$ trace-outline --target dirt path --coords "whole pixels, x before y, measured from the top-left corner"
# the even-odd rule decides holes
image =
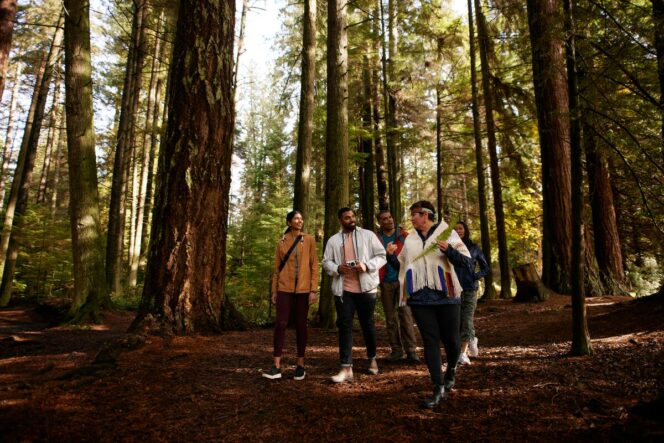
[[[51,328],[31,311],[17,309],[0,311],[0,436],[2,441],[355,441],[530,440],[663,441],[664,433],[663,415],[655,409],[664,397],[664,311],[661,301],[629,301],[625,298],[594,298],[589,308],[589,324],[596,356],[569,359],[571,316],[569,298],[556,296],[546,303],[521,305],[500,300],[479,305],[476,324],[481,354],[471,365],[459,369],[457,385],[450,399],[436,412],[420,409],[420,400],[431,391],[425,365],[388,364],[380,360],[381,373],[374,377],[362,372],[366,365],[360,333],[356,331],[355,382],[335,386],[327,380],[337,369],[337,334],[310,328],[306,381],[293,381],[294,332],[288,331],[284,379],[270,382],[259,375],[270,363],[272,330],[232,332],[212,337],[177,337],[171,340],[155,338],[139,349],[121,354],[116,365],[91,373],[79,370],[90,364],[102,344],[113,337],[123,337],[132,313],[113,313],[105,325],[87,329]],[[388,355],[386,332],[381,324],[378,332],[379,356]]]

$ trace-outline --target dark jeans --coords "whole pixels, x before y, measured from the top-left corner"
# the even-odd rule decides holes
[[[278,292],[276,304],[276,320],[274,334],[274,348],[273,357],[281,357],[285,339],[285,334],[289,319],[292,303],[295,303],[296,319],[295,317],[297,349],[297,357],[304,357],[307,341],[307,321],[309,306],[309,293],[294,293]]]
[[[374,358],[376,355],[376,334],[374,322],[374,313],[376,302],[376,293],[370,293],[357,294],[344,291],[342,297],[335,297],[335,303],[337,315],[337,326],[339,330],[339,350],[341,366],[352,366],[352,349],[353,343],[352,334],[353,318],[356,310],[362,330],[368,358]]]
[[[425,359],[433,385],[443,385],[440,345],[441,340],[445,348],[448,368],[455,368],[460,354],[460,335],[459,331],[460,319],[460,304],[446,304],[444,305],[431,305],[425,306],[411,305],[411,310],[419,329],[423,342]]]

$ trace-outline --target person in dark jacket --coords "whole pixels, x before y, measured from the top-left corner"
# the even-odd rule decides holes
[[[455,226],[455,230],[470,252],[472,261],[471,266],[471,272],[472,282],[468,282],[468,291],[464,285],[464,291],[461,297],[461,320],[460,324],[461,352],[459,360],[459,364],[471,364],[469,356],[475,358],[478,354],[478,340],[475,335],[474,320],[474,314],[477,304],[477,299],[478,281],[490,272],[489,266],[479,246],[470,239],[470,232],[466,223],[459,220]],[[478,271],[475,270],[479,267]]]

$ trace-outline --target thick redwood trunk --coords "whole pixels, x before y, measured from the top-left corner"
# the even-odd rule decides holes
[[[220,330],[222,326],[226,253],[226,241],[234,119],[232,96],[233,54],[235,1],[207,2],[183,0],[180,7],[171,70],[172,86],[169,97],[169,111],[165,142],[160,155],[157,192],[154,213],[157,223],[153,223],[147,269],[140,310],[133,326],[148,325],[148,313],[166,329],[179,334]]]
[[[85,0],[65,0],[65,86],[70,202],[70,215],[74,268],[74,300],[69,312],[74,321],[83,321],[89,318],[96,319],[101,302],[107,297],[104,275],[103,242],[101,234],[94,127],[93,122],[92,78],[90,39],[89,1]]]
[[[543,280],[546,285],[557,293],[570,294],[570,289],[572,215],[571,198],[570,132],[568,115],[569,107],[562,42],[561,11],[559,0],[528,0],[527,4],[532,54],[532,60],[541,154],[543,197]]]

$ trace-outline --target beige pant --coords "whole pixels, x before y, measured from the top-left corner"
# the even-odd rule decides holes
[[[400,288],[399,281],[394,282],[384,282],[380,284],[381,298],[386,319],[388,336],[389,342],[392,352],[416,352],[416,340],[413,326],[414,322],[410,308],[406,306],[399,307]]]

